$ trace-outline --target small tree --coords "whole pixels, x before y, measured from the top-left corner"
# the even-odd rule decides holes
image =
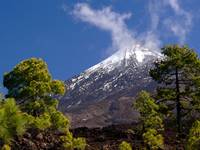
[[[163,122],[162,118],[158,112],[159,109],[159,105],[156,104],[154,99],[150,96],[150,94],[144,91],[143,91],[141,92],[140,92],[134,104],[134,107],[139,111],[140,115],[140,120],[143,126],[142,131],[143,132],[142,136],[146,145],[152,149],[163,149],[164,145],[163,136],[158,132],[163,131]]]
[[[127,142],[126,141],[122,141],[122,142],[119,146],[119,150],[132,150],[132,149],[131,145]]]
[[[50,105],[50,106],[55,105],[57,104],[56,100],[52,98],[53,96],[61,94],[64,94],[65,90],[65,87],[63,82],[56,80],[52,80],[52,78],[48,70],[47,64],[41,59],[33,58],[31,58],[23,61],[17,65],[15,66],[13,70],[5,74],[3,82],[4,86],[8,89],[8,93],[5,97],[11,97],[15,98],[18,104],[25,106],[24,109],[26,111],[30,114],[37,116],[41,114],[45,111],[46,107]]]
[[[187,145],[187,149],[189,150],[193,149],[191,150],[198,150],[200,147],[200,121],[199,120],[195,121],[195,122],[190,130],[189,137]]]
[[[136,101],[134,103],[134,108],[135,108],[139,111],[140,115],[140,121],[142,122],[143,126],[143,130],[145,130],[145,128],[150,128],[161,129],[162,131],[163,127],[163,122],[161,117],[159,113],[158,114],[159,109],[159,105],[156,104],[154,99],[151,97],[149,93],[145,91],[141,91],[136,99]]]
[[[181,131],[181,127],[182,117],[186,115],[191,114],[196,110],[200,108],[196,106],[199,105],[200,75],[200,61],[196,53],[191,49],[185,46],[181,47],[177,45],[170,45],[162,48],[162,53],[164,56],[164,58],[155,62],[155,68],[151,69],[150,74],[153,79],[159,83],[157,90],[157,102],[172,112],[175,108],[176,112],[177,127],[178,135],[180,135]]]

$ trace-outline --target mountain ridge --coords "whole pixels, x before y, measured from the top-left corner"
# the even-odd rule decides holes
[[[109,125],[117,122],[120,123],[128,122],[137,120],[137,113],[130,106],[133,100],[133,99],[140,90],[154,90],[154,86],[155,84],[150,77],[148,73],[153,64],[153,60],[154,61],[162,56],[157,51],[151,51],[138,45],[136,45],[130,49],[123,51],[119,51],[114,54],[98,64],[86,70],[81,74],[70,79],[65,82],[68,91],[60,100],[59,109],[66,114],[70,116],[72,123],[72,127],[78,127],[83,126],[92,127]],[[122,120],[116,121],[118,114]],[[130,118],[125,119],[126,114]],[[128,111],[123,107],[126,106]],[[120,102],[120,105],[116,104]],[[126,111],[125,115],[123,111]],[[127,114],[133,114],[131,116]]]

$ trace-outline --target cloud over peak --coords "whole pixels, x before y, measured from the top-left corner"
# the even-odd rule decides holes
[[[73,11],[73,15],[77,17],[79,19],[83,21],[91,24],[103,30],[110,32],[112,37],[112,49],[118,50],[122,50],[127,48],[131,45],[135,44],[135,39],[134,41],[133,35],[128,29],[126,24],[125,21],[130,18],[132,14],[130,13],[128,13],[120,14],[113,11],[112,11],[111,7],[104,7],[103,9],[97,10],[91,8],[88,4],[84,3],[79,3],[77,4],[76,4]]]
[[[187,34],[190,32],[192,25],[192,15],[181,7],[179,0],[149,0],[147,3],[148,7],[147,11],[149,15],[150,24],[148,28],[141,33],[136,32],[138,31],[131,30],[127,27],[126,20],[130,19],[132,15],[131,13],[123,13],[123,14],[113,11],[111,7],[104,7],[101,9],[95,9],[91,7],[88,3],[79,3],[75,4],[72,14],[74,16],[80,20],[88,23],[110,33],[112,38],[112,43],[111,47],[112,51],[125,50],[132,47],[137,44],[142,44],[143,46],[152,50],[158,50],[163,43],[162,42],[163,34],[169,35],[171,37],[177,38],[180,44],[185,44]]]

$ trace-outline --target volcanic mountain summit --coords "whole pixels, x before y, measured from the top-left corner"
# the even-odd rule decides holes
[[[132,105],[133,100],[139,91],[144,90],[153,91],[155,88],[155,84],[152,80],[148,73],[150,68],[151,68],[154,61],[162,56],[157,51],[151,51],[139,45],[136,45],[129,49],[122,51],[118,51],[108,58],[96,65],[88,69],[79,75],[72,78],[72,79],[65,81],[67,89],[67,93],[60,99],[59,109],[70,117],[72,123],[72,127],[100,127],[112,124],[127,123],[133,122],[137,120],[138,116],[137,112],[133,110]]]

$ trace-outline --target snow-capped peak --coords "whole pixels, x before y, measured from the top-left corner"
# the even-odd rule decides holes
[[[132,46],[132,48],[129,48],[125,50],[121,50],[116,52],[112,55],[106,59],[94,66],[86,70],[87,73],[90,73],[96,71],[96,70],[102,68],[100,69],[104,69],[108,72],[111,71],[115,68],[128,60],[133,59],[138,65],[143,63],[145,59],[146,56],[150,56],[159,57],[160,55],[160,53],[156,51],[152,51],[148,49],[141,46],[142,45],[137,44],[137,45]]]

